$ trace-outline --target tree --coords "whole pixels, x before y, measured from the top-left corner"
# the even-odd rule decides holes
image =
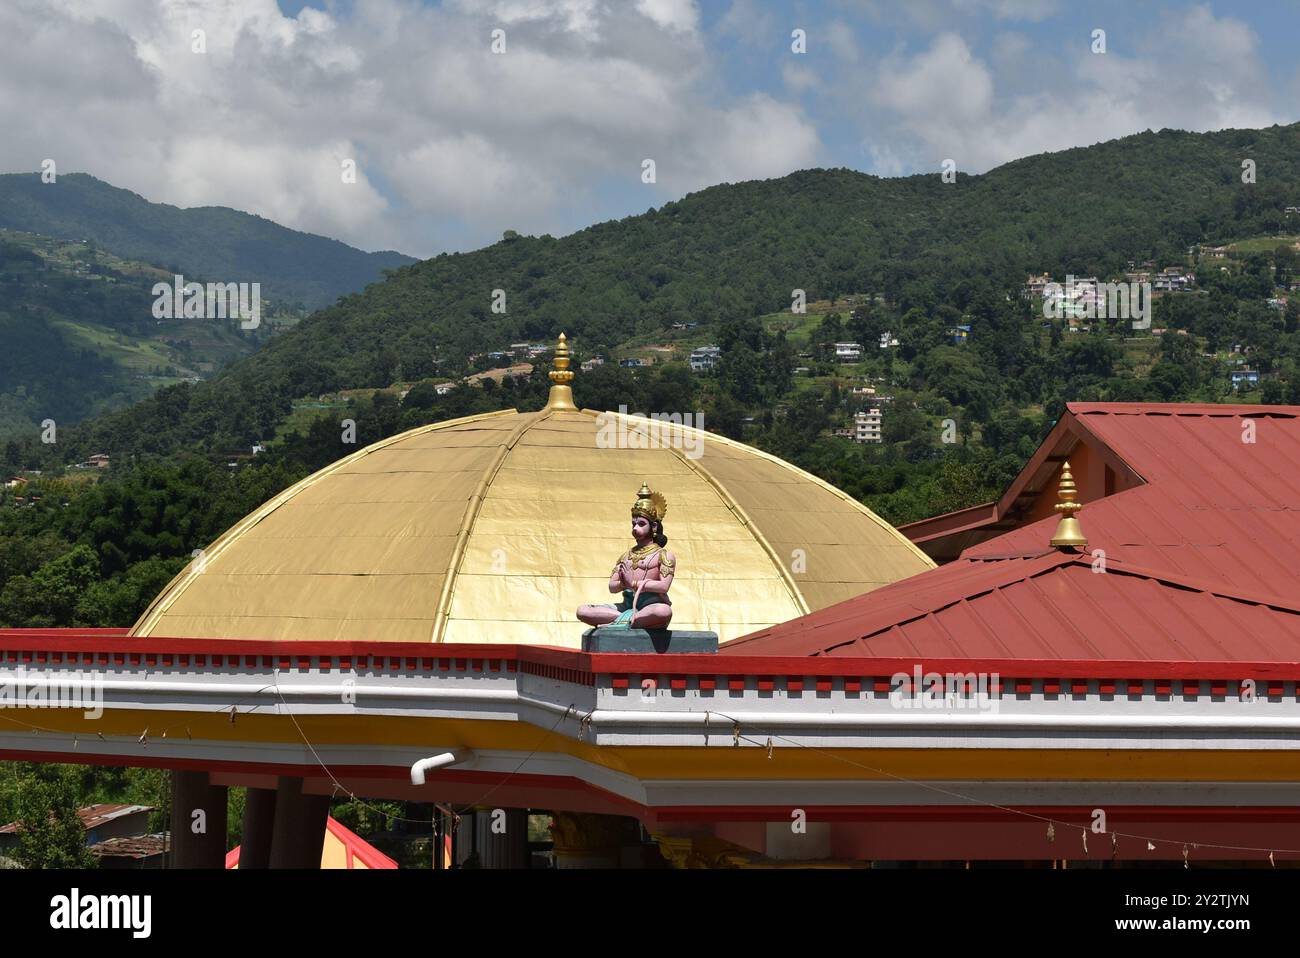
[[[86,832],[77,815],[79,800],[75,782],[65,767],[60,765],[26,764],[16,800],[16,815],[18,842],[13,857],[26,868],[94,868],[99,863],[86,845]]]
[[[1274,253],[1274,263],[1276,270],[1274,278],[1276,285],[1286,287],[1290,279],[1295,273],[1297,262],[1297,255],[1294,249],[1289,245],[1276,246]]]
[[[756,405],[761,399],[760,383],[763,371],[763,361],[761,355],[745,345],[739,344],[730,351],[723,354],[717,365],[717,378],[727,391],[741,403],[750,406]]]
[[[852,311],[849,323],[849,327],[856,340],[862,344],[865,351],[875,348],[886,329],[885,317],[869,302]]]

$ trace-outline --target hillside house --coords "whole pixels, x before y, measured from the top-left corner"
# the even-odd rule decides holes
[[[1249,388],[1259,384],[1259,373],[1257,370],[1246,368],[1231,371],[1231,380],[1234,389]]]
[[[1193,276],[1185,273],[1180,267],[1167,267],[1155,276],[1153,282],[1153,290],[1160,292],[1166,292],[1185,291],[1195,281]]]
[[[1022,291],[1023,298],[1034,299],[1041,299],[1043,296],[1048,284],[1052,282],[1049,272],[1038,275],[1030,275]]]
[[[721,348],[715,345],[708,345],[694,349],[689,356],[689,364],[692,372],[702,372],[714,370],[721,356]]]
[[[879,407],[858,411],[854,418],[854,441],[861,443],[878,444],[882,442],[882,414]]]

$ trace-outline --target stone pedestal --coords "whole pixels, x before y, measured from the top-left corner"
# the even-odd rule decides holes
[[[712,632],[663,629],[648,630],[642,629],[613,629],[606,627],[589,628],[583,635],[582,648],[583,652],[652,654],[659,653],[697,653],[712,654],[718,652],[719,642],[718,634]]]

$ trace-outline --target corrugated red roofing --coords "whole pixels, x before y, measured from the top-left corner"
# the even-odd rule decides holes
[[[83,827],[89,831],[108,822],[126,815],[152,812],[154,807],[135,804],[117,803],[102,803],[79,808],[77,814]],[[17,821],[0,826],[0,834],[13,834],[17,832]]]
[[[966,550],[960,560],[724,645],[722,654],[922,656],[1168,660],[1300,661],[1300,407],[1090,403],[1069,405],[1068,413],[1087,433],[1130,466],[1146,483],[1088,503],[1078,514],[1091,550],[1104,550],[1108,573],[1093,573],[1093,555],[1078,556],[1049,549],[1057,519],[1045,518]]]
[[[1088,503],[1079,514],[1091,549],[1104,549],[1108,558],[1215,582],[1248,591],[1288,597],[1300,596],[1300,408],[1286,407],[1098,403],[1068,406],[1078,423],[1118,455],[1144,479],[1147,484]],[[1051,518],[1035,522],[964,551],[963,560],[1043,549],[1053,533],[1056,520]]]
[[[746,654],[1050,660],[1203,661],[1293,662],[1300,660],[1300,602],[1285,604],[1270,597],[1241,595],[1208,583],[1108,561],[1105,572],[1095,571],[1092,557],[1056,551],[1033,558],[954,564],[912,577],[910,590],[894,585],[726,644],[725,653]]]

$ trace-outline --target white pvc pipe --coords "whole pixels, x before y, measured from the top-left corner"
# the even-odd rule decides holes
[[[798,713],[736,711],[745,734],[756,734],[756,728],[829,729],[954,729],[1150,730],[1300,731],[1300,715],[1285,716],[1165,714],[1058,714],[992,713],[979,709],[925,709],[917,708],[853,714],[844,712]],[[289,682],[278,686],[224,682],[111,679],[96,682],[63,676],[26,675],[22,678],[28,686],[88,687],[99,692],[128,692],[144,695],[186,692],[196,696],[254,698],[288,701],[339,696],[340,686]],[[350,691],[359,699],[411,699],[431,702],[528,706],[580,721],[583,711],[508,689],[438,689],[357,684]],[[689,727],[729,733],[732,723],[726,710],[671,711],[652,705],[642,710],[594,710],[587,718],[591,729],[634,726]],[[115,707],[104,700],[105,709]]]
[[[418,761],[413,764],[410,769],[411,781],[413,785],[424,785],[426,780],[425,775],[426,771],[459,763],[467,757],[464,753],[457,751],[446,751]]]

